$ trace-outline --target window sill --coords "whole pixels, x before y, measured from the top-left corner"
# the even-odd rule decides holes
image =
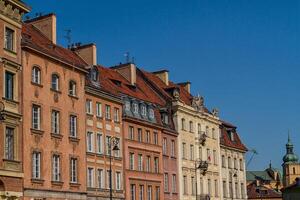
[[[17,52],[16,51],[5,48],[3,48],[4,50],[5,51],[11,54],[16,55],[17,55]]]
[[[20,161],[8,159],[5,159],[4,157],[3,162],[11,163],[18,164],[20,164],[22,162]]]
[[[60,90],[56,90],[52,88],[50,88],[50,91],[61,94],[62,92]]]
[[[70,97],[70,98],[78,100],[80,98],[78,96],[70,94],[67,95]]]
[[[62,139],[63,137],[63,135],[62,134],[52,133],[51,134],[52,139],[53,138]]]
[[[32,128],[30,129],[32,134],[43,135],[44,133],[44,131],[43,130],[35,129]]]
[[[31,84],[35,86],[43,88],[43,85],[39,83],[34,83],[36,82],[31,81]]]
[[[96,116],[97,120],[103,120],[103,117],[101,116]]]
[[[177,159],[177,157],[173,156],[171,156],[171,159]]]
[[[115,124],[121,124],[121,122],[119,121],[114,121]]]
[[[76,137],[69,136],[69,140],[72,142],[79,143],[80,139]]]
[[[80,183],[76,182],[77,183],[73,182],[71,182],[69,183],[70,187],[80,187],[82,185]]]
[[[65,182],[59,181],[51,181],[51,184],[57,186],[62,186],[64,183]]]
[[[43,184],[44,182],[44,180],[42,179],[31,178],[31,182],[34,183],[39,184]]]
[[[93,113],[86,113],[87,116],[92,117],[93,117]]]
[[[113,121],[109,118],[105,118],[106,121],[112,122]]]
[[[2,99],[6,102],[14,105],[19,104],[19,102],[14,100],[15,99],[9,99],[5,97],[2,97]]]
[[[96,155],[96,153],[94,152],[87,151],[86,154],[89,155]]]

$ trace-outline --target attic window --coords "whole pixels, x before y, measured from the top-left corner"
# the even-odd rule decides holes
[[[98,79],[98,70],[94,67],[91,71],[91,78],[93,81],[97,81]]]
[[[162,120],[164,124],[168,124],[169,122],[168,118],[168,114],[166,113],[162,113]]]
[[[125,103],[125,109],[126,111],[130,111],[130,103],[131,102],[127,101]]]
[[[149,117],[150,119],[154,119],[154,112],[153,108],[150,108],[149,111]]]
[[[137,103],[133,103],[133,113],[138,114],[138,104]]]
[[[228,130],[227,133],[231,141],[234,141],[234,133],[230,130]]]
[[[141,112],[142,116],[146,116],[147,112],[146,111],[146,107],[147,106],[143,105],[141,107]]]
[[[110,80],[116,85],[120,87],[121,85],[121,81],[113,79]]]

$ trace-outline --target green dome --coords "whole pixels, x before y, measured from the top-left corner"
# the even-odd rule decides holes
[[[288,143],[286,145],[286,154],[283,158],[283,162],[286,163],[297,163],[298,161],[299,160],[297,155],[295,153],[294,155],[293,149],[293,145],[290,139],[290,137],[288,134]]]

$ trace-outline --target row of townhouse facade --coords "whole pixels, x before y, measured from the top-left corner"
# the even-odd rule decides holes
[[[0,111],[1,116],[0,131],[1,148],[0,153],[0,199],[89,199],[93,200],[114,198],[113,199],[143,200],[234,199],[247,199],[245,192],[245,154],[247,150],[239,138],[235,126],[221,120],[216,109],[210,111],[205,107],[203,97],[191,95],[189,82],[175,84],[169,80],[169,74],[167,70],[148,72],[138,68],[133,62],[110,67],[104,67],[97,64],[96,48],[94,44],[81,45],[65,48],[56,44],[56,15],[50,14],[24,21],[21,17],[31,9],[20,0],[0,0],[0,23],[2,27],[0,33],[3,39],[0,43],[1,69],[0,79],[4,85],[0,89],[2,96]]]

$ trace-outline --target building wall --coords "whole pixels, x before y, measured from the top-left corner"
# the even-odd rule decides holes
[[[23,97],[24,109],[23,127],[24,133],[24,158],[28,161],[24,163],[24,193],[25,199],[38,198],[61,199],[82,199],[86,198],[86,165],[85,146],[85,124],[80,122],[85,121],[85,103],[84,98],[85,74],[69,67],[60,64],[51,60],[46,57],[42,57],[30,51],[24,50],[22,54],[23,70],[23,79],[22,83],[24,93]],[[32,159],[34,151],[41,152],[41,179],[32,179],[33,163]],[[53,166],[52,156],[55,154],[60,155],[60,169],[61,181],[57,182],[52,181],[52,174]],[[41,109],[41,123],[40,130],[33,129],[32,122],[32,109],[33,105],[38,105]],[[53,134],[51,128],[51,114],[52,110],[57,110],[60,114],[59,120],[60,135]],[[77,183],[70,183],[70,158],[77,158]],[[77,138],[71,138],[70,136],[70,115],[77,115]],[[38,66],[41,71],[41,84],[32,83],[32,70],[33,66]],[[59,91],[55,91],[51,89],[51,75],[54,73],[59,76]],[[69,81],[72,80],[76,82],[76,97],[69,96]]]
[[[178,107],[174,116],[174,122],[176,122],[176,129],[179,135],[178,141],[179,173],[180,200],[196,199],[196,175],[197,177],[197,189],[198,195],[210,195],[212,199],[222,199],[221,195],[220,178],[220,164],[219,157],[220,153],[219,136],[219,123],[217,118],[201,112],[197,112],[194,108],[177,102],[173,107]],[[198,160],[208,161],[209,164],[207,173],[203,176],[200,172],[200,170],[197,170],[197,176],[195,172],[195,161]],[[199,137],[198,134],[198,124],[200,124],[201,129],[199,133],[206,133],[208,137],[204,145],[200,144],[198,141]],[[189,122],[193,121],[193,130],[190,131]],[[185,118],[185,127],[182,127],[182,119]],[[193,145],[193,159],[191,156],[191,145]],[[183,153],[183,144],[185,144],[185,156]],[[210,180],[210,192],[208,186],[209,179]],[[184,177],[186,177],[186,183],[184,183]],[[214,128],[214,135],[213,137],[212,130]],[[206,155],[209,150],[210,155]],[[192,178],[194,178],[194,183],[192,183]],[[194,186],[194,195],[193,192],[193,184]],[[216,187],[215,188],[215,182],[216,180]],[[202,149],[200,154],[200,148]]]
[[[147,191],[148,187],[152,187],[152,198],[155,199],[155,192],[156,188],[159,188],[159,199],[164,199],[163,194],[163,170],[162,147],[162,136],[161,131],[159,128],[147,123],[139,122],[136,120],[124,119],[123,120],[124,144],[124,152],[123,156],[128,159],[124,159],[125,173],[126,199],[131,200],[131,195],[130,191],[131,185],[135,185],[135,189],[136,199],[140,199],[140,185],[144,185],[144,197],[143,199],[147,200]],[[141,171],[138,170],[138,155],[141,154],[143,158],[143,170]],[[130,153],[134,153],[134,168],[132,171],[130,168],[130,161],[129,157]],[[142,129],[143,135],[143,142],[139,142],[137,138],[137,133],[139,128]],[[146,162],[147,156],[150,156],[151,163],[150,172],[146,172]],[[158,173],[154,172],[154,160],[156,156],[159,162]],[[132,141],[129,136],[129,127],[134,127],[134,138]],[[148,144],[146,141],[146,130],[150,131],[150,141]],[[154,144],[154,132],[158,133],[158,144]]]
[[[124,191],[124,183],[123,160],[127,157],[123,157],[123,146],[122,113],[122,105],[120,102],[118,103],[110,99],[104,98],[104,97],[90,92],[86,92],[86,99],[92,101],[93,112],[89,114],[86,114],[86,132],[93,132],[93,149],[91,153],[86,149],[87,160],[86,169],[90,168],[94,168],[94,185],[92,186],[87,185],[88,197],[90,199],[95,199],[99,198],[104,199],[109,199],[109,186],[108,171],[110,168],[110,164],[109,155],[107,152],[108,147],[106,141],[106,136],[115,137],[120,139],[120,143],[119,148],[121,149],[119,153],[120,157],[113,154],[112,163],[112,179],[113,197],[117,199],[124,199],[125,192]],[[121,188],[117,191],[116,184],[116,172],[121,172]],[[102,169],[104,177],[103,181],[104,181],[103,185],[101,186],[98,180],[98,169]],[[111,109],[111,119],[105,119],[105,106],[109,105]],[[102,111],[102,115],[97,117],[96,112],[96,103],[101,103]],[[102,147],[102,151],[98,152],[99,144],[98,146],[97,134],[102,134],[102,139],[101,143]],[[114,108],[119,109],[119,117],[120,121],[114,121]]]
[[[297,177],[300,177],[300,163],[285,163],[287,164],[283,164],[283,183],[284,187],[286,187],[294,183]]]
[[[245,158],[245,153],[240,151],[229,148],[225,146],[221,146],[221,152],[222,180],[222,184],[223,194],[224,200],[228,199],[228,200],[233,198],[236,199],[247,199],[247,188],[246,179]],[[234,164],[234,163],[236,159],[236,164]],[[236,174],[236,177],[234,177],[234,174]],[[232,186],[230,188],[230,182]],[[235,183],[236,185],[237,183],[237,189],[236,187]],[[224,160],[223,158],[224,155]]]

